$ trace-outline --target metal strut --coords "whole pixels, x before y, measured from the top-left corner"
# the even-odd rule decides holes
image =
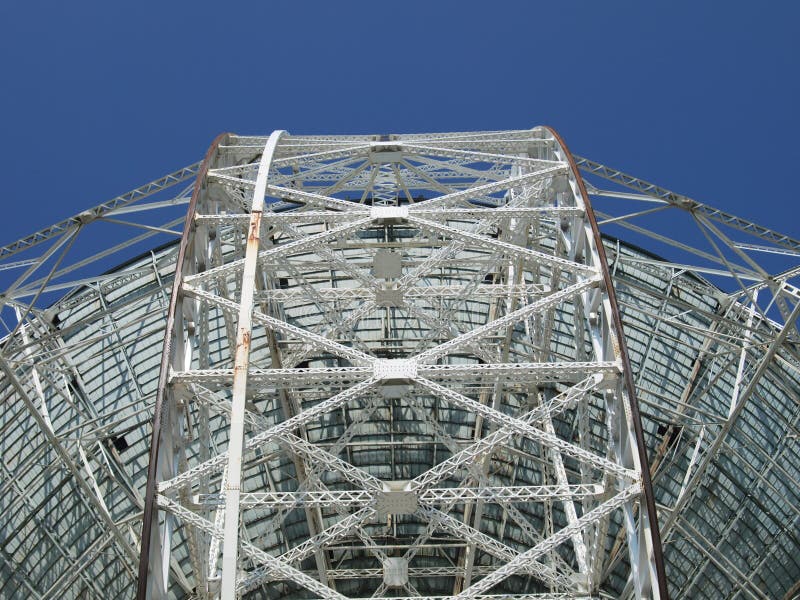
[[[277,144],[284,132],[276,131],[268,139],[261,158],[252,203],[242,278],[242,286],[235,354],[232,407],[225,501],[225,519],[223,545],[223,562],[221,592],[223,598],[234,598],[236,593],[236,581],[238,570],[239,510],[240,498],[242,455],[244,444],[244,416],[252,325],[252,315],[254,299],[256,267],[260,241],[261,220],[268,177]]]
[[[174,359],[173,341],[182,331],[182,324],[176,321],[177,309],[182,297],[183,272],[193,231],[193,220],[206,175],[216,156],[219,146],[223,144],[231,134],[223,133],[214,139],[200,165],[188,209],[180,244],[167,316],[154,411],[142,527],[141,544],[136,596],[137,600],[148,600],[164,597],[166,593],[166,572],[156,573],[154,567],[163,565],[158,542],[160,530],[156,514],[156,489],[158,481],[165,479],[166,474],[160,471],[162,441],[171,442],[169,435],[164,441],[164,423],[166,414],[169,410],[167,394],[168,375]]]
[[[638,456],[650,535],[652,540],[652,551],[657,580],[659,599],[669,600],[668,590],[659,525],[650,469],[634,381],[625,337],[615,290],[609,269],[606,253],[585,185],[573,156],[560,136],[554,129],[547,127],[562,148],[569,162],[571,171],[583,195],[588,220],[591,226],[598,254],[606,293],[608,295],[617,336],[619,354],[623,364],[623,375],[629,400]]]

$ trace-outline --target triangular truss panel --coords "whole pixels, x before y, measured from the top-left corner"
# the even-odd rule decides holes
[[[173,295],[170,349],[165,355],[151,462],[149,536],[140,573],[140,594],[156,599],[170,589],[169,559],[176,538],[186,543],[199,598],[229,598],[255,590],[266,597],[454,596],[458,598],[595,596],[603,590],[615,566],[615,539],[623,536],[631,585],[637,597],[664,598],[660,545],[638,411],[616,301],[587,194],[572,158],[552,131],[298,139],[279,131],[264,139],[225,137],[209,157],[193,197]]]

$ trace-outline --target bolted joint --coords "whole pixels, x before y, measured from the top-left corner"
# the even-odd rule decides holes
[[[407,206],[384,206],[376,205],[371,207],[370,216],[373,221],[380,225],[394,225],[402,223],[408,218],[409,210]]]

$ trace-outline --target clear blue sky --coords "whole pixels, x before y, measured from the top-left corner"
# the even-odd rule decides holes
[[[545,123],[559,130],[573,151],[793,235],[800,237],[795,180],[800,157],[800,35],[800,3],[710,2],[459,2],[455,1],[349,2],[83,2],[69,3],[52,0],[0,3],[0,119],[3,141],[0,159],[5,219],[0,222],[0,243],[5,243],[201,158],[213,137],[222,130],[254,135],[280,128],[296,133],[373,133],[522,128]]]

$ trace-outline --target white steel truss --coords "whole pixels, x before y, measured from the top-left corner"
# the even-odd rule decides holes
[[[636,598],[666,598],[657,525],[634,393],[610,277],[579,173],[559,140],[546,129],[531,134],[536,141],[524,151],[498,152],[495,135],[476,136],[454,150],[448,137],[405,139],[402,135],[356,143],[346,139],[296,144],[287,133],[269,136],[255,166],[235,164],[242,151],[221,148],[206,170],[189,211],[191,223],[173,293],[172,341],[152,455],[150,493],[166,512],[162,526],[152,520],[150,548],[143,551],[139,596],[159,597],[169,589],[168,558],[173,527],[184,527],[200,595],[231,598],[256,584],[266,587],[285,580],[324,597],[339,598],[348,569],[383,568],[383,583],[358,582],[372,594],[436,595],[448,579],[449,593],[460,598],[482,598],[494,589],[517,592],[505,581],[518,573],[527,579],[524,589],[577,596],[600,593],[608,564],[608,529],[624,530]],[[262,511],[278,520],[297,510],[304,515],[307,541],[283,539],[289,550],[255,549],[242,526],[249,511]],[[419,571],[437,533],[454,538],[453,549],[442,553],[458,569],[431,589]],[[227,449],[191,457],[189,430],[209,431],[210,408],[230,421]],[[491,546],[484,514],[524,523],[532,538],[515,540],[500,556]],[[226,350],[203,368],[200,357],[213,355],[203,322],[220,316],[238,324]],[[283,488],[261,491],[254,480],[265,454],[294,467]],[[354,459],[353,439],[367,437],[375,445],[393,443],[389,469],[368,466]],[[391,410],[388,429],[377,428],[369,420],[348,420],[347,414],[368,403],[375,412]],[[507,460],[521,461],[529,473],[518,486],[501,472]],[[411,441],[430,459],[399,465],[396,455]],[[397,421],[403,413],[422,411],[424,425],[405,432]],[[601,443],[588,434],[586,420],[605,424]],[[319,425],[346,415],[331,439]],[[311,577],[296,568],[313,556],[316,574]],[[568,345],[551,341],[555,327],[568,336]],[[466,422],[469,435],[452,426],[453,418]]]
[[[219,136],[204,160],[0,248],[0,325],[6,332],[0,352],[2,467],[0,486],[0,597],[129,598],[138,585],[139,598],[340,598],[389,597],[536,598],[667,597],[665,584],[674,597],[789,598],[800,588],[800,333],[800,241],[569,152],[554,131],[538,128],[524,131],[372,136]]]

